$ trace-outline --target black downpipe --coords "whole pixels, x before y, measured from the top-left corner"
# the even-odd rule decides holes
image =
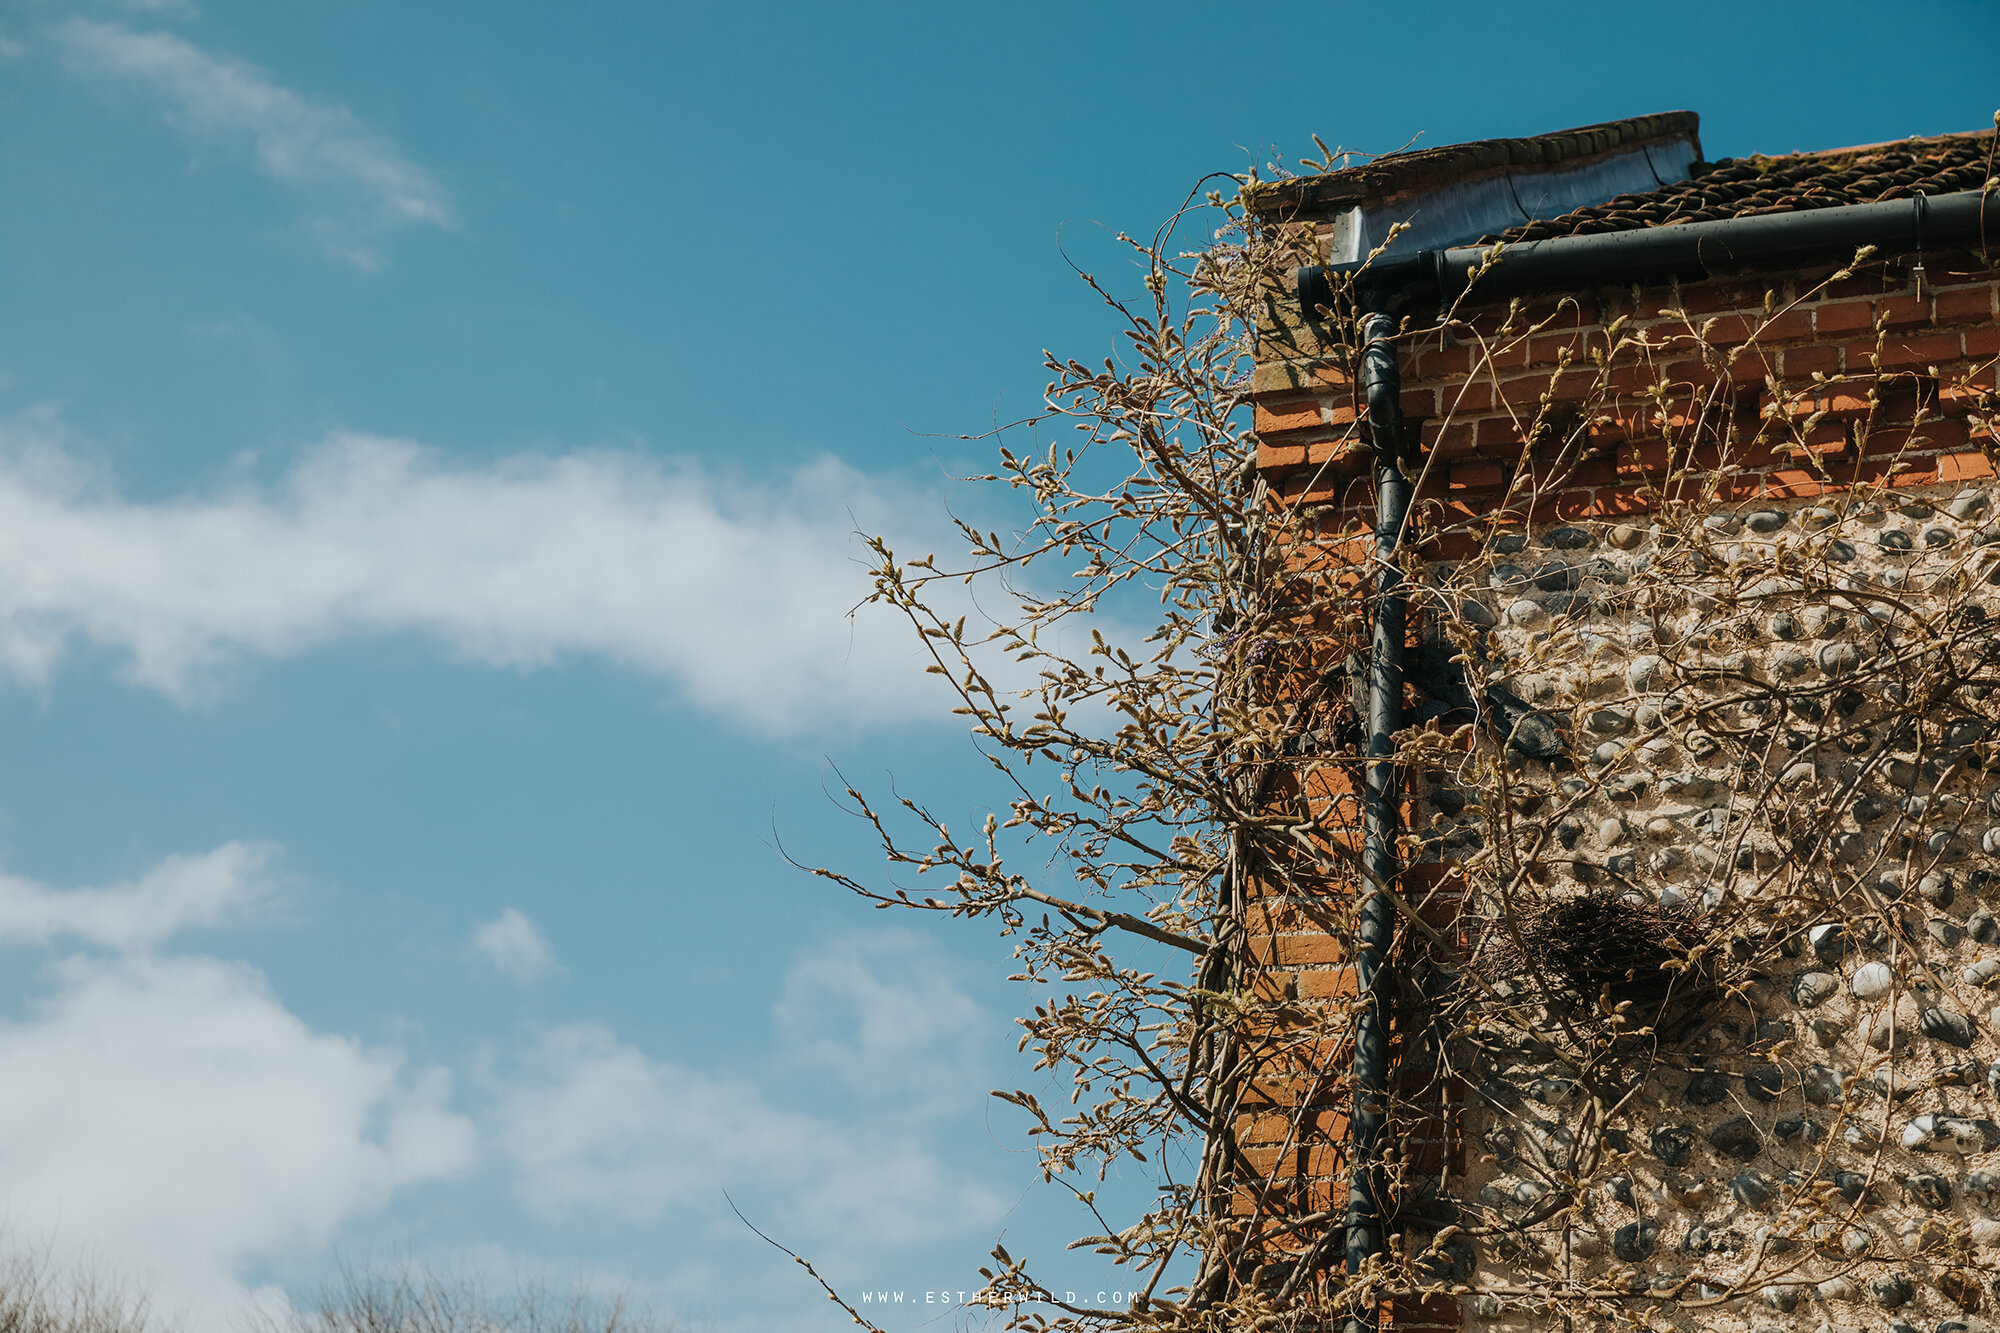
[[[1400,785],[1394,761],[1394,734],[1401,726],[1407,607],[1397,550],[1411,501],[1412,486],[1403,469],[1404,431],[1400,407],[1400,376],[1395,344],[1399,322],[1388,314],[1368,313],[1361,319],[1361,374],[1376,468],[1375,603],[1367,682],[1366,755],[1363,798],[1363,880],[1354,942],[1358,1000],[1352,1061],[1353,1100],[1350,1125],[1345,1271],[1353,1276],[1384,1249],[1383,1175],[1379,1150],[1389,1103],[1389,1000],[1392,982],[1386,968],[1395,926],[1394,905],[1387,890],[1398,881],[1396,838]],[[1378,1326],[1377,1306],[1372,1300],[1347,1315],[1343,1333],[1374,1333]]]

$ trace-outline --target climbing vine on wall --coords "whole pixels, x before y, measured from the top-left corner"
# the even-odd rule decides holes
[[[1046,413],[992,437],[996,483],[1026,497],[1034,518],[1012,535],[963,528],[965,554],[909,556],[877,542],[876,599],[905,613],[953,692],[1001,795],[982,828],[954,828],[916,798],[847,790],[897,875],[816,871],[880,905],[968,918],[1009,938],[1032,1001],[1020,1038],[1046,1083],[995,1093],[1017,1110],[1051,1184],[1072,1190],[1091,1225],[1079,1242],[1130,1272],[1130,1304],[1090,1309],[1041,1286],[1033,1255],[997,1250],[981,1298],[1010,1328],[1311,1329],[1357,1304],[1448,1296],[1474,1321],[1534,1328],[1800,1326],[1964,1319],[1989,1302],[2000,1243],[2000,1070],[1988,987],[2000,979],[2000,494],[1894,484],[1944,405],[1990,431],[1994,368],[1781,378],[1764,331],[1827,285],[1885,271],[1866,251],[1820,285],[1777,285],[1736,340],[1662,295],[1648,316],[1600,321],[1573,301],[1454,308],[1405,318],[1397,343],[1472,348],[1470,383],[1515,379],[1529,341],[1569,336],[1546,393],[1519,409],[1503,498],[1473,514],[1437,501],[1433,455],[1410,453],[1419,499],[1402,562],[1415,613],[1397,765],[1413,797],[1399,841],[1394,1053],[1398,1075],[1388,1251],[1354,1275],[1341,1270],[1342,1136],[1354,1001],[1341,986],[1358,888],[1356,666],[1371,614],[1367,489],[1333,464],[1287,490],[1260,473],[1246,409],[1261,362],[1316,360],[1332,384],[1355,382],[1356,322],[1344,296],[1311,323],[1286,310],[1289,269],[1314,258],[1308,233],[1249,223],[1234,181],[1128,246],[1135,287],[1084,274],[1123,326],[1114,358],[1050,358]],[[1622,513],[1566,513],[1557,501],[1578,471],[1617,456]],[[1151,1203],[1124,1217],[1104,1211],[1096,1186],[1118,1164],[1152,1173]],[[1817,482],[1774,495],[1756,479],[1774,456]],[[1841,394],[1866,404],[1829,446],[1826,403]],[[989,619],[968,621],[951,590],[969,578]]]

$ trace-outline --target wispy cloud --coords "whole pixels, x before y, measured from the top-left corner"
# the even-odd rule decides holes
[[[103,887],[58,889],[0,871],[0,943],[45,945],[60,939],[73,939],[127,952],[147,950],[186,928],[224,924],[270,892],[274,848],[234,841],[201,855],[168,857],[134,881]]]
[[[698,467],[614,452],[520,457],[482,465],[455,464],[406,441],[342,434],[310,452],[279,484],[141,504],[123,499],[50,442],[60,431],[0,426],[0,671],[30,682],[44,681],[76,641],[123,653],[132,679],[185,701],[212,685],[216,669],[244,657],[285,658],[346,637],[413,632],[434,637],[471,662],[531,669],[567,655],[593,655],[668,679],[697,704],[768,730],[909,717],[936,706],[907,627],[887,615],[848,616],[869,591],[854,530],[910,529],[912,514],[934,508],[899,487],[826,460],[759,483],[730,482]]]
[[[410,225],[448,225],[452,218],[442,190],[432,177],[342,105],[292,91],[253,65],[208,53],[178,35],[72,17],[54,30],[69,67],[81,75],[111,85],[134,89],[156,101],[180,131],[200,141],[245,146],[269,175],[310,195],[318,206],[313,229],[331,252],[363,268],[380,264],[379,242],[388,232]]]
[[[551,945],[536,922],[516,908],[508,907],[497,917],[476,927],[471,938],[472,949],[503,974],[522,985],[530,984],[560,970]]]
[[[968,1093],[978,1094],[980,1052],[1007,1046],[1006,1036],[992,1028],[990,1016],[957,985],[950,958],[912,931],[887,930],[829,940],[798,960],[787,973],[773,1011],[788,1066],[836,1081],[863,1101],[874,1104],[873,1116],[941,1113],[963,1105]]]
[[[109,0],[113,6],[130,12],[168,19],[191,20],[199,17],[199,8],[189,0]]]
[[[909,982],[898,971],[912,957],[909,938],[836,942],[839,961],[830,971],[809,957],[794,968],[780,1006],[783,1088],[651,1058],[597,1023],[550,1028],[524,1055],[519,1072],[507,1080],[497,1120],[499,1148],[514,1163],[522,1193],[532,1206],[555,1216],[591,1213],[644,1222],[686,1205],[714,1208],[726,1188],[739,1199],[753,1198],[826,1248],[898,1246],[990,1225],[1001,1212],[1001,1200],[987,1185],[943,1160],[933,1140],[942,1118],[978,1098],[959,1053],[972,1047],[986,1015],[938,972]],[[843,1081],[874,1085],[896,1099],[918,1078],[953,1086],[946,1101],[836,1106],[825,1097],[825,1058],[838,1055]],[[832,1003],[800,1034],[795,1006],[816,996]],[[781,1088],[810,1090],[811,1112],[788,1107]],[[805,1034],[816,1059],[800,1061],[794,1039]],[[911,1023],[901,1016],[931,1005],[934,1015]],[[859,1027],[846,1042],[836,1034]]]

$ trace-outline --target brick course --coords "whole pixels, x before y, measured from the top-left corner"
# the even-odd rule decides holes
[[[1877,296],[1830,295],[1812,272],[1775,276],[1767,283],[1717,282],[1520,311],[1509,329],[1504,310],[1479,310],[1448,332],[1408,336],[1403,344],[1404,412],[1418,432],[1427,462],[1425,499],[1448,492],[1453,503],[1474,508],[1507,502],[1512,469],[1538,430],[1575,429],[1560,414],[1604,394],[1582,428],[1634,485],[1646,443],[1656,443],[1718,411],[1740,411],[1762,422],[1732,484],[1739,496],[1809,494],[1811,485],[1836,488],[1889,474],[1868,459],[1893,455],[1909,465],[1893,474],[1893,484],[1914,485],[1969,464],[1941,460],[1993,447],[1993,427],[1973,395],[1924,396],[1925,379],[1992,389],[2000,335],[1993,322],[2000,282],[1965,255],[1954,268],[1935,253],[1926,262],[1935,284],[1920,302],[1908,293],[1903,264],[1884,265]],[[1297,330],[1291,350],[1308,355],[1259,367],[1260,382],[1321,385],[1310,397],[1291,391],[1258,409],[1260,466],[1293,503],[1339,503],[1344,481],[1366,473],[1365,409],[1343,370],[1331,369],[1311,330]],[[1560,479],[1560,490],[1539,498],[1565,514],[1590,514],[1622,500],[1591,493],[1619,481],[1603,468]],[[1809,482],[1791,463],[1801,450],[1847,467]],[[1720,376],[1737,388],[1732,401],[1719,402],[1708,392]],[[1614,336],[1630,339],[1616,365],[1605,365]],[[1867,427],[1863,437],[1819,428],[1849,424]],[[1622,321],[1615,336],[1600,316]]]

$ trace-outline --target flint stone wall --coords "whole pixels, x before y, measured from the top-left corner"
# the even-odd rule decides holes
[[[1663,1044],[1651,1075],[1621,1118],[1626,1160],[1593,1181],[1584,1217],[1530,1231],[1532,1252],[1482,1243],[1471,1289],[1529,1287],[1552,1273],[1710,1300],[1758,1265],[1772,1277],[1707,1309],[1656,1309],[1658,1325],[1704,1329],[1978,1329],[2000,1292],[2000,842],[2000,669],[1990,665],[1942,696],[1924,670],[1948,650],[1964,665],[2000,649],[2000,495],[1989,489],[1928,489],[1874,504],[1838,496],[1720,511],[1681,533],[1643,521],[1545,524],[1470,563],[1437,566],[1434,587],[1460,585],[1455,630],[1478,649],[1485,684],[1505,688],[1535,711],[1517,727],[1553,730],[1570,761],[1541,762],[1532,743],[1509,754],[1512,840],[1550,849],[1550,893],[1616,890],[1716,921],[1741,990],[1683,1042]],[[1555,1067],[1528,1055],[1475,1069],[1465,1195],[1496,1217],[1530,1215],[1559,1184],[1576,1136],[1578,1088]],[[1431,790],[1422,831],[1444,861],[1475,855],[1496,833],[1477,797]],[[1544,1328],[1503,1296],[1473,1295],[1463,1303],[1472,1327]]]

